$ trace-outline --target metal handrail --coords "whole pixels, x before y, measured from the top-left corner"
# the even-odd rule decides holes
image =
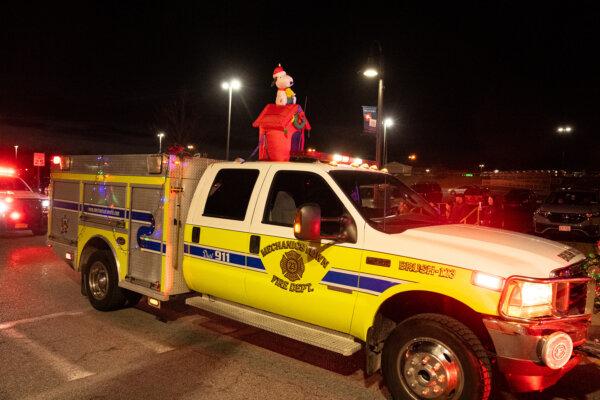
[[[476,223],[473,225],[480,225],[481,221],[480,218],[480,214],[482,207],[482,206],[481,202],[479,202],[477,207],[476,207],[463,218],[458,222],[461,224],[467,224],[467,222],[468,218],[472,216],[472,214],[476,213],[477,214]]]

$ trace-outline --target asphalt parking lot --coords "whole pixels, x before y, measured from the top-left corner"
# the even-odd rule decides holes
[[[45,237],[32,237],[28,232],[0,236],[0,316],[0,399],[258,399],[388,399],[389,395],[379,375],[365,377],[363,370],[364,359],[360,353],[352,357],[341,356],[206,313],[197,313],[178,306],[158,311],[141,304],[136,307],[108,313],[95,311],[79,291],[79,275],[54,256],[52,250],[45,246]],[[501,388],[495,396],[500,399],[600,399],[600,360],[587,356],[585,361],[570,373],[556,386],[540,394],[514,395]],[[592,334],[599,338],[598,326],[593,326]]]

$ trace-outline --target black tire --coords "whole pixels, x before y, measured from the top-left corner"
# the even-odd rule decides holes
[[[118,272],[112,255],[109,251],[103,250],[98,250],[91,255],[83,272],[83,282],[85,286],[85,291],[92,306],[96,309],[102,311],[109,311],[121,308],[127,304],[127,299],[124,289],[118,287]]]
[[[44,221],[40,219],[31,225],[30,228],[34,236],[39,236],[48,234],[47,233],[47,225]]]
[[[382,371],[386,384],[394,399],[430,399],[440,398],[456,400],[487,400],[491,394],[492,371],[490,361],[484,348],[479,340],[471,330],[457,320],[438,314],[421,314],[404,321],[396,327],[385,341],[382,356]]]

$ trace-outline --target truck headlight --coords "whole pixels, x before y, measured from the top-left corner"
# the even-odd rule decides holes
[[[515,280],[512,280],[507,289],[505,300],[503,307],[504,313],[509,316],[519,318],[529,318],[547,316],[552,315],[553,305],[553,286],[549,283],[539,283]]]

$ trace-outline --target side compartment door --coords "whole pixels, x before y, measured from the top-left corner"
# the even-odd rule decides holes
[[[203,204],[192,204],[184,234],[184,276],[188,287],[195,291],[212,295],[224,299],[240,303],[246,303],[245,279],[248,272],[264,275],[264,270],[258,257],[249,253],[250,240],[249,229],[254,207],[267,166],[263,165],[233,165],[212,171],[206,170],[211,174],[206,182],[200,181],[206,185],[197,189],[193,202],[199,199]]]
[[[164,210],[162,198],[164,190],[163,186],[141,186],[131,185],[131,203],[129,215],[130,220],[129,259],[129,267],[126,280],[160,291],[163,255],[165,251],[163,240],[163,220]]]
[[[260,238],[260,245],[257,250],[267,273],[248,275],[246,285],[251,306],[342,332],[349,332],[356,297],[362,252],[361,248],[363,227],[358,225],[359,237],[357,243],[336,243],[331,240],[322,240],[316,243],[296,240],[293,233],[293,225],[296,209],[304,204],[315,203],[321,206],[322,218],[336,218],[346,215],[357,221],[331,186],[333,182],[329,176],[309,171],[278,170],[270,173],[265,182],[271,182],[269,190],[263,189],[257,207],[251,228],[252,233]],[[322,223],[321,230],[322,235],[334,235],[340,232],[340,224],[336,222]]]

